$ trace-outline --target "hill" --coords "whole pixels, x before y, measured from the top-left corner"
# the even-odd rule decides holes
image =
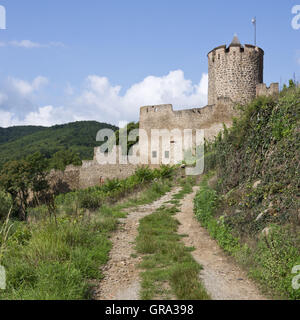
[[[79,154],[80,159],[92,159],[93,155],[93,148],[99,145],[95,138],[97,133],[100,129],[107,128],[117,131],[117,127],[109,124],[96,122],[97,121],[80,121],[62,125],[56,125],[52,127],[26,126],[4,128],[0,128],[0,168],[6,161],[21,159],[36,152],[42,153],[46,158],[50,158],[57,152],[61,150],[69,150]]]
[[[48,128],[40,126],[13,126],[15,127],[3,128],[0,127],[0,145],[4,143],[11,142],[16,140],[27,135],[29,135]]]
[[[260,97],[241,110],[241,116],[235,120],[231,129],[225,129],[224,133],[219,135],[214,142],[206,145],[206,170],[211,173],[203,180],[202,187],[195,201],[196,214],[201,222],[226,252],[232,255],[248,270],[251,277],[258,281],[266,291],[276,297],[288,297],[292,299],[300,299],[300,291],[293,288],[292,282],[296,275],[291,272],[295,266],[300,265],[300,196],[299,192],[300,182],[299,168],[300,132],[300,88],[296,88],[290,81],[290,88],[286,88],[281,92],[278,100],[265,97]]]

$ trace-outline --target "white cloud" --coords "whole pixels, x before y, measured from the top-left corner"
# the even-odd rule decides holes
[[[0,44],[0,47],[10,46],[14,47],[27,48],[25,49],[41,48],[60,47],[65,47],[65,45],[61,42],[50,42],[45,44],[31,41],[32,40],[22,40],[20,41],[1,42]]]
[[[16,47],[31,48],[37,48],[41,47],[41,44],[33,42],[29,40],[24,40],[20,41],[11,41],[9,44]]]
[[[19,93],[22,95],[27,95],[39,90],[42,87],[48,84],[48,79],[44,77],[40,76],[38,76],[31,82],[26,81],[19,79],[10,77],[9,79],[8,77],[8,81],[13,89],[14,89]]]
[[[202,106],[206,104],[207,95],[208,79],[207,74],[203,74],[199,84],[193,85],[192,81],[185,79],[183,71],[179,70],[170,72],[167,76],[159,77],[150,76],[146,78],[141,82],[132,86],[126,93],[124,97],[124,103],[129,106],[139,106],[153,104],[171,103],[175,105],[175,107],[191,107]]]
[[[13,116],[10,112],[2,111],[0,108],[0,127],[7,127],[11,126],[15,124],[12,120],[12,116]]]
[[[28,113],[23,121],[23,124],[29,125],[46,126],[50,126],[54,124],[60,124],[64,123],[64,119],[66,116],[70,116],[69,111],[65,112],[63,107],[54,108],[54,107],[50,105],[48,106],[40,107],[37,111]]]
[[[5,92],[0,92],[0,111],[6,112],[3,116],[0,125],[5,126],[24,124],[41,125],[48,126],[67,122],[83,120],[93,120],[115,124],[117,124],[121,121],[134,121],[138,120],[140,107],[145,105],[164,104],[173,104],[174,109],[180,109],[205,106],[207,101],[208,74],[203,74],[199,83],[193,84],[191,80],[186,79],[182,70],[177,70],[161,77],[153,76],[149,76],[140,82],[133,85],[122,95],[121,92],[121,86],[111,84],[108,78],[95,75],[90,75],[85,79],[82,91],[75,95],[75,90],[69,83],[64,91],[67,97],[64,107],[56,107],[52,105],[36,107],[33,102],[21,110],[7,108],[3,111],[5,104],[5,93],[9,102],[12,98]],[[34,92],[37,96],[39,90],[48,83],[47,79],[41,76],[36,78],[31,82],[13,78],[9,78],[10,92],[17,92],[19,96],[27,99],[31,97]]]
[[[26,81],[18,78],[10,77],[0,83],[0,108],[2,121],[1,122],[2,126],[10,126],[11,124],[16,125],[22,124],[22,119],[24,119],[29,112],[35,111],[38,106],[36,102],[37,98],[40,94],[41,89],[48,84],[48,79],[41,76],[39,76],[31,81]],[[3,124],[4,120],[8,124]],[[10,121],[8,117],[9,112]],[[2,112],[6,112],[5,114]]]
[[[120,95],[121,87],[111,85],[107,78],[94,75],[90,76],[86,79],[84,92],[74,101],[73,107],[81,116],[102,121],[106,121],[117,124],[119,120],[127,120],[129,121],[138,119],[140,107],[146,105],[171,103],[176,108],[183,108],[200,107],[207,104],[208,74],[203,74],[201,80],[198,84],[193,84],[191,80],[185,79],[183,71],[182,70],[172,71],[167,75],[162,77],[149,76],[139,83],[135,84],[128,89],[123,96]]]

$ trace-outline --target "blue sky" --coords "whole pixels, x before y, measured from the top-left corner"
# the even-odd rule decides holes
[[[207,53],[213,48],[231,41],[234,33],[237,33],[242,43],[253,43],[254,34],[251,18],[257,16],[257,43],[265,52],[265,82],[286,82],[295,74],[300,81],[300,30],[294,30],[290,24],[294,16],[291,11],[293,6],[300,4],[300,0],[259,0],[245,1],[229,0],[225,1],[175,0],[87,0],[83,1],[59,0],[0,0],[0,4],[6,8],[7,30],[0,30],[0,50],[1,54],[0,81],[0,126],[24,124],[47,125],[79,120],[94,120],[110,122],[116,124],[120,121],[138,120],[138,112],[141,105],[160,103],[173,103],[176,108],[180,108],[205,105],[206,101],[207,75]]]

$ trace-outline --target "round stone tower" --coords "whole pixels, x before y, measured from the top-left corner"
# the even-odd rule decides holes
[[[237,36],[235,36],[228,48],[224,45],[216,48],[208,53],[209,82],[208,89],[208,104],[212,105],[217,103],[218,99],[228,98],[237,103],[247,103],[256,97],[256,89],[257,85],[263,83],[263,65],[264,51],[259,47],[251,45],[241,45],[241,44]]]

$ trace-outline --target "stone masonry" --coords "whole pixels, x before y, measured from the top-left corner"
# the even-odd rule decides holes
[[[205,140],[211,140],[222,130],[224,124],[229,128],[232,124],[232,119],[236,114],[235,105],[251,102],[256,97],[262,95],[279,95],[279,83],[271,84],[269,88],[263,82],[264,51],[259,47],[251,45],[242,45],[236,35],[228,47],[224,45],[217,47],[208,53],[208,74],[209,78],[208,91],[208,103],[206,107],[175,111],[171,104],[145,106],[140,109],[140,136],[139,143],[134,146],[134,152],[140,156],[141,164],[155,162],[154,166],[164,163],[169,164],[175,164],[177,160],[175,156],[177,142],[172,133],[176,130],[182,133],[187,129],[193,130],[193,140],[195,141],[195,131],[203,128]],[[101,165],[97,161],[97,154],[100,148],[95,148],[95,155],[93,161],[83,161],[82,167],[69,166],[64,173],[57,173],[58,179],[66,184],[72,189],[85,188],[101,184],[108,178],[125,178],[133,174],[138,164],[120,164],[122,163]],[[151,133],[154,129],[159,130],[168,130],[171,134],[167,140],[159,139],[159,144],[154,147],[151,143]],[[192,149],[196,149],[195,144]],[[52,177],[56,175],[52,172]]]
[[[263,83],[263,63],[264,51],[261,49],[252,45],[248,45],[242,46],[236,36],[228,48],[224,45],[216,48],[209,52],[208,57],[209,80],[208,97],[208,104],[211,105],[217,104],[219,98],[229,98],[233,101],[239,103],[249,103],[256,95],[256,89],[257,85]]]

